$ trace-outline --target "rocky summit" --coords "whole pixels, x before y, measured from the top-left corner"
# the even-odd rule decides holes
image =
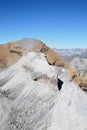
[[[42,41],[35,39],[29,38],[25,38],[27,39],[20,40],[13,42],[8,42],[10,43],[0,45],[0,101],[0,130],[87,130],[87,93],[86,93],[81,89],[80,89],[79,85],[84,88],[85,92],[87,89],[86,90],[87,83],[86,85],[87,78],[82,76],[80,72],[81,71],[76,68],[72,67],[67,63],[54,51],[50,48],[45,45]]]

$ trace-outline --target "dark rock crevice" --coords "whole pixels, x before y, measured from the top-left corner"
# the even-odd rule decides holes
[[[59,79],[57,75],[57,85],[59,92],[62,88],[62,86],[64,82],[60,79]]]

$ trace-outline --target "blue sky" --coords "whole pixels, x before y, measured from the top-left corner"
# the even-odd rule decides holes
[[[27,37],[40,39],[41,40],[49,46],[51,47],[62,48],[87,48],[87,1],[85,0],[0,0],[0,43],[5,43],[9,41],[19,40]]]

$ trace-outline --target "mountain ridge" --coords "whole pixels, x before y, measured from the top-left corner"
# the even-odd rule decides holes
[[[0,60],[1,64],[0,64],[2,68],[6,67],[10,67],[9,66],[15,63],[24,55],[29,51],[30,52],[37,52],[44,53],[48,62],[50,65],[54,65],[59,67],[63,67],[69,74],[70,76],[71,74],[72,80],[73,81],[74,81],[79,84],[82,89],[84,85],[85,87],[85,91],[87,91],[87,82],[86,78],[87,80],[86,74],[84,77],[81,75],[79,70],[73,67],[72,67],[61,58],[58,54],[58,53],[53,50],[45,45],[42,41],[36,39],[28,38],[27,39],[25,38],[26,39],[15,41],[16,42],[12,42],[2,45],[0,45]],[[6,55],[5,53],[6,51]]]
[[[74,83],[69,79],[63,82],[60,92],[58,89],[57,84],[58,83],[54,81],[57,81],[57,73],[59,78],[59,72],[58,74],[60,68],[56,67],[53,65],[49,65],[44,54],[35,52],[28,52],[27,54],[22,57],[19,61],[2,71],[0,73],[0,85],[0,129],[3,130],[74,130],[80,130],[87,129],[87,98],[87,94],[80,89],[79,86]],[[64,69],[61,68],[62,74],[64,73]],[[66,74],[65,77],[66,79]]]

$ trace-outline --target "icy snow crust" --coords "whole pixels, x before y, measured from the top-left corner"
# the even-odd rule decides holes
[[[46,60],[44,54],[38,53],[28,53],[27,55],[23,57],[15,64],[9,68],[8,68],[0,73],[0,130],[87,130],[87,94],[80,89],[76,84],[72,83],[68,80],[64,80],[64,83],[60,92],[59,90],[58,92],[57,85],[51,82],[52,79],[56,80],[57,73],[57,69],[54,67],[49,65]]]

